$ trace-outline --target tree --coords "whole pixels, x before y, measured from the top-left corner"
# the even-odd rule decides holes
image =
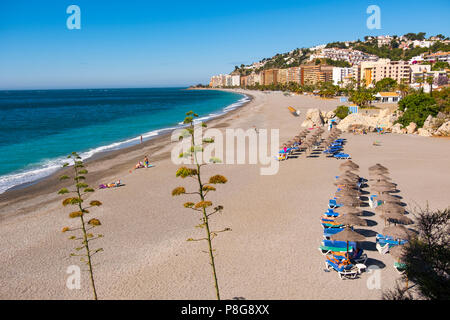
[[[336,116],[340,118],[340,119],[344,119],[349,113],[349,109],[348,106],[342,105],[337,107],[334,112],[335,112]]]
[[[415,122],[419,127],[423,126],[424,122],[429,115],[435,116],[439,112],[439,108],[434,98],[422,92],[411,94],[400,100],[398,104],[399,110],[404,111],[404,113],[398,121],[400,123],[404,126],[408,126],[410,122]]]
[[[436,101],[437,104],[439,108],[439,111],[448,114],[450,114],[450,87],[446,87],[439,91],[435,91],[433,95],[433,97]]]
[[[444,61],[437,61],[437,62],[433,64],[431,70],[434,71],[438,71],[442,70],[449,69],[450,67],[449,63]]]
[[[430,87],[430,96],[433,96],[433,92],[432,90],[434,79],[434,77],[432,76],[430,76],[426,78],[426,82]]]
[[[397,83],[394,79],[390,78],[385,78],[375,83],[375,91],[378,92],[387,92],[395,90],[395,87],[396,89],[398,85]]]
[[[97,200],[91,200],[88,207],[83,203],[87,195],[95,191],[94,189],[89,187],[85,182],[85,176],[88,172],[85,168],[80,156],[74,152],[67,157],[73,161],[75,187],[72,191],[65,188],[59,190],[58,194],[73,194],[74,196],[67,198],[62,202],[63,206],[71,205],[77,207],[77,211],[71,212],[68,216],[73,219],[80,218],[80,226],[76,227],[64,227],[61,232],[74,232],[81,231],[82,233],[81,237],[72,236],[68,239],[73,240],[81,240],[81,246],[74,248],[78,252],[84,250],[86,254],[75,253],[71,253],[70,256],[80,257],[80,260],[88,266],[88,270],[90,277],[93,294],[95,300],[98,299],[95,285],[92,258],[96,253],[103,251],[103,248],[92,249],[90,243],[104,236],[100,234],[94,235],[91,230],[101,225],[100,221],[96,218],[92,218],[86,221],[85,218],[91,208],[101,206],[101,202]],[[65,180],[71,178],[67,175],[62,175],[59,180]],[[69,163],[65,163],[63,167],[69,166]]]
[[[407,79],[401,79],[400,83],[398,84],[397,88],[400,92],[402,98],[403,98],[408,94],[410,90],[410,85],[409,87]]]
[[[431,211],[428,206],[424,209],[419,208],[414,214],[417,222],[417,228],[419,233],[417,238],[410,239],[409,244],[405,245],[402,260],[405,265],[405,276],[415,283],[415,287],[417,292],[421,298],[436,300],[450,300],[450,209]],[[390,294],[388,298],[393,299],[404,296],[405,291],[397,287],[396,294]]]
[[[206,231],[206,237],[197,239],[190,238],[186,241],[206,241],[208,245],[208,250],[217,300],[220,300],[220,294],[215,264],[214,250],[212,244],[212,240],[220,233],[232,230],[229,227],[219,231],[212,231],[210,227],[210,217],[215,214],[220,212],[224,209],[222,205],[217,206],[212,209],[213,203],[205,199],[209,192],[217,191],[214,185],[219,184],[224,184],[228,181],[223,175],[215,175],[210,177],[206,184],[202,179],[201,172],[201,168],[207,164],[198,159],[198,153],[203,152],[203,144],[208,143],[213,143],[214,141],[210,139],[203,139],[201,144],[196,145],[196,140],[194,132],[194,119],[199,116],[191,111],[187,112],[183,123],[188,125],[184,135],[180,137],[187,137],[190,139],[191,147],[189,151],[180,154],[180,157],[188,157],[192,159],[194,163],[194,168],[189,168],[184,166],[179,168],[176,173],[176,177],[187,178],[192,178],[198,185],[198,191],[186,192],[185,188],[180,186],[172,190],[172,196],[187,195],[195,195],[199,197],[200,201],[196,203],[192,202],[188,202],[184,203],[184,207],[192,210],[201,214],[201,224],[195,226]],[[221,161],[218,159],[209,159],[214,163]],[[206,128],[206,123],[201,125]]]
[[[369,106],[370,102],[374,100],[375,100],[375,96],[373,94],[373,90],[361,87],[357,90],[352,92],[350,96],[349,100],[361,107],[365,107]]]

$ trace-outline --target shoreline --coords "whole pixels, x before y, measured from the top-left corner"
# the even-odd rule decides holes
[[[163,149],[173,131],[178,128],[175,128],[156,136],[134,145],[128,146],[114,150],[104,151],[95,154],[84,161],[87,166],[92,166],[104,161],[109,161],[114,162],[117,158],[131,155],[131,159],[120,161],[110,168],[97,171],[90,171],[86,182],[96,189],[99,183],[105,183],[104,179],[111,177],[124,170],[129,163],[132,169],[134,164],[143,158],[144,154],[150,154],[150,163],[156,163],[171,156],[166,153],[159,155],[158,151]],[[9,205],[35,198],[41,195],[55,193],[66,184],[60,182],[58,177],[69,171],[70,167],[65,169],[61,168],[49,175],[38,179],[34,181],[17,185],[10,188],[0,194],[0,221],[15,214],[4,213],[4,209]],[[242,109],[253,101],[254,96],[248,93],[237,92],[234,90],[213,89],[219,91],[235,92],[244,96],[233,104],[244,98],[249,99],[241,105],[218,116],[208,119],[205,123],[210,124],[215,122],[219,123],[225,121],[227,117],[231,117],[236,111]],[[22,210],[22,213],[27,213],[33,209]],[[164,127],[156,130],[166,130]],[[156,153],[156,157],[151,155]],[[138,156],[139,151],[142,155]],[[227,105],[222,110],[228,107]]]

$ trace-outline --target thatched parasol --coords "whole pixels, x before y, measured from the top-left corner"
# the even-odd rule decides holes
[[[360,196],[360,192],[354,189],[342,189],[338,191],[336,191],[335,196],[335,197],[340,198],[349,196],[348,197],[358,198]]]
[[[416,232],[405,227],[400,225],[397,225],[393,226],[389,226],[384,228],[383,231],[383,235],[391,236],[392,237],[397,240],[407,240],[412,237],[416,235]]]
[[[395,191],[395,188],[390,187],[386,186],[374,186],[370,188],[372,191],[380,193],[386,192],[390,192]]]
[[[380,173],[376,173],[378,174],[374,174],[370,180],[375,181],[385,181],[392,180],[392,179],[384,174]]]
[[[339,216],[333,221],[340,224],[353,226],[354,225],[366,226],[367,225],[367,221],[356,216],[357,215],[349,214],[344,214]]]
[[[361,205],[361,201],[353,197],[345,196],[344,197],[338,198],[337,202],[340,204],[349,206],[358,207]]]
[[[390,255],[394,257],[399,262],[403,260],[406,253],[406,248],[407,244],[403,245],[398,245],[389,249],[389,251]]]
[[[386,220],[392,220],[395,222],[393,223],[412,224],[413,222],[413,220],[412,220],[405,215],[401,213],[393,211],[387,211],[379,216]]]
[[[358,216],[362,216],[363,214],[362,210],[359,209],[351,206],[344,205],[335,209],[334,208],[334,212],[339,213],[339,215],[349,214]]]
[[[382,174],[387,175],[385,174],[389,174],[389,170],[385,169],[371,169],[373,170],[369,170],[369,174],[370,176],[374,176]]]
[[[344,177],[345,178],[338,178],[334,183],[334,185],[349,185],[356,186],[356,185],[355,181],[353,181],[349,179]]]
[[[382,170],[388,170],[388,168],[378,163],[373,166],[369,167],[369,171]]]
[[[352,161],[350,160],[345,161],[344,163],[340,164],[339,168],[349,168],[353,170],[355,170],[359,169],[359,165],[358,165]]]
[[[349,227],[345,227],[344,230],[336,234],[330,236],[330,238],[333,240],[350,242],[349,241],[355,242],[360,241],[364,241],[365,237],[359,233],[353,230]]]
[[[398,185],[396,184],[391,182],[385,181],[378,181],[376,182],[371,184],[371,186],[384,186],[394,188]]]
[[[347,255],[348,257],[348,252],[349,242],[352,241],[356,242],[358,241],[362,241],[366,238],[364,236],[354,231],[349,227],[345,227],[344,230],[338,233],[331,236],[330,238],[333,240],[342,241],[346,241],[347,245]]]
[[[375,211],[379,213],[390,212],[395,212],[399,213],[404,214],[405,210],[401,205],[397,203],[390,202],[388,203],[384,203],[380,205],[375,208]]]
[[[389,202],[396,202],[400,203],[402,201],[399,198],[387,193],[383,194],[382,193],[379,197],[378,195],[378,200]]]

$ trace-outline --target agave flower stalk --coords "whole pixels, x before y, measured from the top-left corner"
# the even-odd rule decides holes
[[[191,142],[191,147],[189,151],[180,154],[180,157],[192,157],[194,168],[189,168],[184,166],[179,168],[176,173],[177,177],[185,178],[189,177],[197,181],[198,187],[198,191],[186,192],[185,188],[181,186],[176,188],[172,191],[172,195],[175,196],[186,194],[198,196],[200,201],[196,203],[192,202],[188,202],[184,203],[184,207],[195,211],[201,213],[201,223],[195,227],[205,229],[205,237],[197,239],[190,238],[186,241],[206,241],[208,245],[208,250],[214,285],[217,300],[220,300],[220,293],[217,276],[214,252],[212,240],[220,233],[232,230],[229,227],[222,230],[216,231],[211,230],[210,219],[211,216],[222,211],[224,206],[219,205],[213,208],[213,203],[206,199],[208,192],[216,191],[215,184],[224,184],[228,181],[224,176],[218,175],[211,176],[206,184],[202,179],[201,170],[206,163],[200,162],[196,154],[203,151],[203,144],[215,142],[211,139],[203,139],[200,145],[195,145],[194,130],[194,119],[199,116],[191,111],[186,114],[184,123],[189,125],[186,131],[186,136],[190,138]],[[209,161],[214,163],[219,162],[219,159],[214,158]],[[203,127],[207,126],[203,123]]]
[[[61,232],[77,232],[81,231],[81,236],[72,236],[68,239],[81,241],[81,246],[75,248],[75,251],[84,251],[86,252],[81,254],[72,252],[70,256],[80,257],[80,261],[87,265],[94,298],[96,300],[98,299],[94,277],[92,257],[99,252],[103,251],[103,248],[94,249],[89,244],[93,241],[103,237],[103,234],[92,234],[91,230],[101,225],[100,219],[92,218],[86,221],[85,216],[90,213],[89,210],[93,207],[97,207],[103,204],[97,200],[91,200],[88,206],[84,205],[84,201],[89,193],[94,192],[94,189],[89,187],[89,185],[85,183],[85,176],[88,172],[84,167],[83,161],[77,153],[74,152],[67,158],[73,161],[74,174],[73,179],[75,182],[75,187],[71,190],[63,187],[57,194],[71,194],[74,196],[64,199],[62,203],[64,207],[70,205],[77,207],[77,211],[73,211],[68,216],[73,219],[79,218],[80,226],[76,227],[64,227]],[[62,175],[59,180],[71,179],[66,175]],[[65,163],[63,167],[69,166],[69,163]]]

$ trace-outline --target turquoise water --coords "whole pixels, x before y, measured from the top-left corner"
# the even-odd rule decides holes
[[[242,104],[248,98],[239,94],[228,92],[205,90],[185,90],[181,88],[152,88],[150,89],[109,89],[63,90],[5,91],[0,91],[0,193],[14,186],[36,180],[55,172],[64,161],[64,157],[74,151],[78,152],[86,159],[99,152],[117,149],[139,143],[141,134],[145,141],[167,130],[177,127],[184,118],[186,112],[192,110],[206,119],[217,116]]]

